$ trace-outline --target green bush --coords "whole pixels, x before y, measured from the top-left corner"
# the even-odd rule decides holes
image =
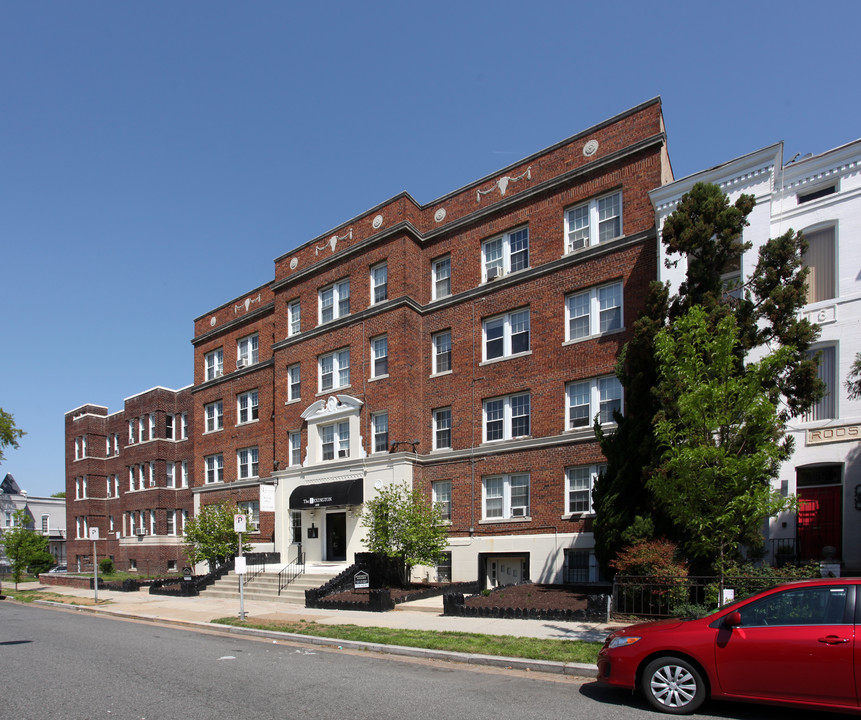
[[[818,562],[812,561],[805,564],[796,566],[785,565],[778,568],[765,564],[756,566],[751,563],[734,563],[727,567],[725,577],[725,587],[735,589],[734,597],[737,601],[778,584],[790,581],[817,578],[821,576]],[[716,607],[718,603],[718,583],[714,582],[708,586],[706,594],[706,603]]]
[[[109,557],[106,557],[99,560],[99,568],[100,572],[106,575],[109,574],[113,574],[115,569],[113,559]]]

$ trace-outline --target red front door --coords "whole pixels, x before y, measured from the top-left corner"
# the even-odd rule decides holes
[[[798,488],[799,505],[798,510],[798,538],[801,560],[823,560],[823,548],[831,546],[836,549],[835,559],[841,558],[842,518],[841,496],[842,486],[833,486]]]

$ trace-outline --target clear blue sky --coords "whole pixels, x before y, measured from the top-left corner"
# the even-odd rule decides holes
[[[0,404],[27,433],[18,450],[7,449],[0,477],[8,471],[33,495],[64,489],[63,413],[87,402],[121,410],[124,398],[158,385],[179,388],[192,383],[192,318],[273,278],[274,258],[404,190],[423,204],[655,96],[662,96],[673,170],[678,178],[782,140],[788,154],[823,151],[861,137],[858,54],[861,2],[562,2],[319,2],[11,2],[0,4],[0,274],[4,304],[0,318]]]

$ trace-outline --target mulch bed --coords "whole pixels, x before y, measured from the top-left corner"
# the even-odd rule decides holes
[[[465,598],[466,607],[500,608],[514,608],[544,610],[587,610],[587,601],[585,596],[558,585],[522,584],[493,589],[487,596],[481,594]]]
[[[365,603],[369,602],[370,593],[370,589],[355,589],[325,596],[326,601],[345,602],[358,602]],[[419,584],[413,585],[408,588],[389,588],[392,599],[395,603],[401,602],[405,598],[418,592],[426,590],[430,587],[439,587],[440,584],[429,583],[431,584]]]

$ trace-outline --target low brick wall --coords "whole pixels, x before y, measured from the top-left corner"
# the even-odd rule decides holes
[[[86,589],[93,589],[92,577],[73,575],[43,573],[38,576],[40,584],[47,585],[71,587]]]

